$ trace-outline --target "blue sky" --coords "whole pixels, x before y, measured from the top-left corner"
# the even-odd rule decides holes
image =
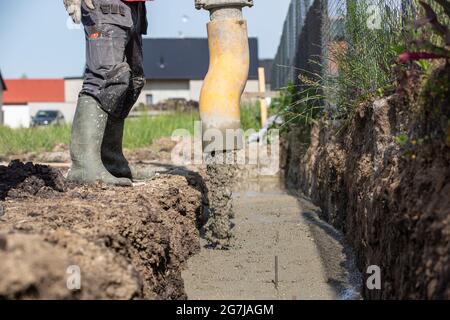
[[[69,23],[63,4],[63,0],[0,0],[0,69],[4,78],[18,78],[24,75],[30,78],[43,78],[77,76],[82,75],[84,64],[84,38],[82,29],[73,29],[73,25]],[[194,0],[156,0],[147,5],[149,12],[149,37],[206,37],[206,24],[208,20],[208,13],[204,11],[198,11],[194,9]],[[245,9],[244,13],[248,21],[249,29],[249,35],[259,37],[259,52],[261,58],[270,58],[275,55],[290,0],[255,0],[255,8]]]

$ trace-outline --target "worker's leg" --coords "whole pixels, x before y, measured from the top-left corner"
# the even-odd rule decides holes
[[[96,181],[101,181],[108,184],[127,186],[132,186],[132,181],[126,178],[117,178],[107,171],[101,160],[101,147],[105,128],[107,121],[107,115],[100,107],[95,99],[89,96],[80,96],[78,103],[73,125],[70,150],[72,162],[71,168],[68,174],[68,180],[80,183],[92,183]]]
[[[131,180],[123,178],[117,178],[106,169],[101,158],[101,151],[104,140],[104,134],[109,117],[123,118],[127,113],[124,109],[124,103],[130,83],[131,71],[125,57],[125,49],[129,40],[130,31],[132,26],[131,13],[128,7],[119,0],[108,0],[106,5],[101,5],[101,0],[96,4],[96,8],[92,10],[83,6],[83,24],[85,28],[86,40],[86,66],[84,83],[81,91],[72,129],[71,146],[72,167],[68,176],[69,180],[80,182],[93,182],[99,180],[110,184],[125,185],[131,185]]]
[[[145,79],[143,67],[143,59],[142,34],[146,33],[147,26],[145,4],[143,3],[132,3],[128,5],[131,10],[133,21],[133,27],[131,31],[129,41],[125,49],[125,56],[131,71],[129,86],[124,98],[121,110],[124,113],[119,117],[109,117],[105,133],[105,137],[102,149],[102,158],[106,168],[114,175],[118,177],[126,177],[135,180],[141,180],[151,178],[158,172],[164,170],[164,168],[147,167],[139,169],[130,165],[124,156],[122,146],[124,127],[124,119],[136,102],[145,84]]]

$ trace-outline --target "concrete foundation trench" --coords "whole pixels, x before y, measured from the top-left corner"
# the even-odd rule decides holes
[[[423,144],[417,154],[425,161],[414,161],[405,157],[403,148],[392,141],[397,129],[390,110],[403,107],[394,97],[363,106],[360,114],[370,126],[360,126],[357,118],[344,135],[338,137],[330,124],[324,123],[312,128],[307,149],[301,144],[304,133],[293,131],[281,144],[281,172],[275,176],[259,176],[260,168],[221,166],[213,160],[204,166],[174,167],[170,161],[173,142],[164,138],[147,150],[139,150],[126,155],[137,166],[157,165],[167,168],[167,172],[131,188],[112,187],[100,184],[85,186],[68,183],[63,177],[69,166],[67,147],[60,146],[57,151],[40,155],[21,155],[2,160],[0,169],[0,299],[328,299],[448,298],[448,195],[449,153],[435,150],[448,150],[448,146]],[[381,290],[369,290],[365,284],[369,265],[379,265],[383,273]],[[404,212],[413,214],[421,209],[422,215],[405,218]],[[425,243],[410,239],[426,239]],[[49,162],[51,166],[35,164]]]
[[[235,217],[231,220],[233,227],[233,236],[228,250],[213,250],[204,248],[188,261],[188,268],[182,272],[187,294],[190,299],[324,299],[359,299],[360,276],[355,266],[351,250],[343,244],[341,234],[332,227],[319,219],[316,208],[308,200],[297,194],[284,190],[282,181],[277,177],[254,178],[240,182],[234,189],[232,197]],[[203,244],[208,244],[202,239]]]
[[[84,186],[68,184],[63,177],[66,166],[61,169],[13,160],[8,166],[0,166],[0,283],[0,298],[15,299],[272,299],[359,299],[360,276],[355,267],[351,250],[344,245],[340,233],[318,218],[318,209],[302,196],[284,189],[279,177],[256,177],[243,179],[234,186],[225,185],[218,194],[214,182],[204,168],[174,168],[169,172],[132,188],[119,188],[102,185]],[[220,241],[214,242],[210,219],[213,208],[210,201],[220,198],[233,209],[225,221],[233,227]]]

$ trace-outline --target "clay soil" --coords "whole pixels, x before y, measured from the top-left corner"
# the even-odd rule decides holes
[[[322,209],[322,217],[344,232],[347,241],[356,251],[359,268],[364,275],[369,265],[377,265],[382,269],[382,290],[370,290],[364,286],[364,297],[370,299],[450,299],[450,126],[449,92],[450,70],[448,66],[438,70],[426,83],[421,83],[415,74],[406,74],[399,78],[399,85],[396,93],[388,97],[360,105],[348,123],[323,121],[313,127],[309,139],[309,146],[305,149],[299,142],[304,141],[305,134],[298,130],[292,131],[286,140],[284,164],[288,184],[304,192]]]

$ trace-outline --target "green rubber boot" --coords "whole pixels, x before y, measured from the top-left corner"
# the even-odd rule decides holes
[[[132,186],[132,180],[125,178],[118,178],[112,175],[105,167],[102,162],[101,155],[101,148],[108,117],[107,113],[101,109],[96,100],[88,96],[80,96],[78,102],[72,128],[70,151],[72,161],[72,165],[67,177],[69,181],[81,183],[93,183],[97,181],[103,182],[107,184],[122,186]]]
[[[117,177],[124,177],[134,181],[139,180],[145,180],[153,178],[157,174],[167,172],[166,168],[160,167],[148,166],[144,168],[140,168],[130,165],[123,153],[123,136],[125,119],[117,119],[110,116],[106,125],[105,134],[102,146],[102,160],[105,166],[110,173]]]

